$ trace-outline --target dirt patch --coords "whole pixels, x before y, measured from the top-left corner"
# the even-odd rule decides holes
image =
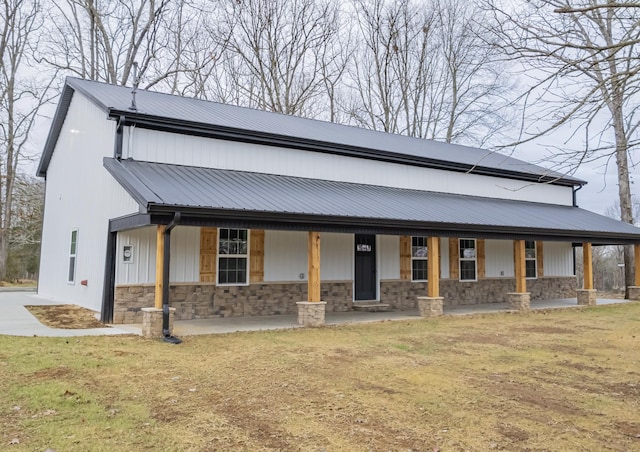
[[[43,324],[48,327],[60,329],[81,329],[104,328],[108,326],[97,320],[94,312],[76,305],[48,305],[42,306],[28,305],[24,307]]]
[[[556,393],[552,393],[539,386],[521,383],[513,380],[511,381],[503,381],[494,386],[486,386],[487,393],[515,402],[523,406],[529,406],[549,412],[554,412],[565,415],[572,415],[581,414],[581,411],[568,400],[560,394]]]
[[[636,423],[628,422],[616,422],[615,427],[622,435],[634,438],[640,440],[640,424]]]
[[[561,366],[581,371],[591,372],[600,374],[605,373],[608,369],[604,367],[598,366],[593,366],[577,362],[566,361],[562,361],[557,364]]]
[[[39,370],[33,373],[29,376],[30,378],[43,379],[61,379],[66,377],[73,373],[71,369],[67,367],[59,367],[55,368],[48,368]]]
[[[511,344],[511,339],[507,336],[494,333],[469,333],[471,332],[461,335],[451,336],[445,340],[449,343],[458,343],[462,342],[478,344],[507,346]]]
[[[500,434],[510,440],[515,442],[526,441],[530,435],[525,431],[511,424],[499,424],[496,429]]]
[[[563,327],[545,326],[534,326],[532,327],[521,328],[518,330],[529,333],[552,334],[575,334],[576,330]]]

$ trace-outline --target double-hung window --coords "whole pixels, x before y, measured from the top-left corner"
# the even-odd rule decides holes
[[[69,257],[68,276],[68,283],[73,284],[75,283],[76,272],[77,258],[78,236],[78,230],[76,229],[71,231],[71,237]]]
[[[459,264],[460,272],[459,277],[460,281],[477,281],[476,243],[476,239],[459,239]]]
[[[526,278],[533,279],[537,278],[537,266],[536,241],[525,241],[525,258]]]
[[[218,253],[218,284],[241,285],[247,284],[248,250],[248,229],[232,229],[222,228],[219,230]]]
[[[428,256],[427,251],[427,237],[415,236],[412,239],[411,261],[412,263],[412,281],[427,281]]]

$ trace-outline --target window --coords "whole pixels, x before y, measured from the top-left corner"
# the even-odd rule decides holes
[[[536,241],[525,241],[525,258],[526,278],[533,279],[537,278],[537,264],[536,245]]]
[[[412,239],[412,248],[411,252],[412,266],[412,281],[426,281],[428,277],[427,274],[428,257],[427,250],[427,237],[414,237]]]
[[[78,230],[76,229],[71,232],[71,238],[69,258],[68,279],[68,283],[75,283],[76,265],[77,260]]]
[[[218,262],[218,283],[223,284],[238,285],[247,284],[248,243],[248,230],[244,229],[219,229]]]
[[[459,239],[459,251],[460,281],[477,281],[476,272],[476,239]]]

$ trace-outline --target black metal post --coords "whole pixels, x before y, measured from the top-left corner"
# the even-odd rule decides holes
[[[182,344],[182,340],[174,336],[172,336],[169,327],[169,320],[170,314],[169,303],[170,281],[169,283],[170,271],[170,256],[171,230],[179,224],[181,216],[180,212],[176,212],[173,219],[167,226],[164,232],[164,244],[163,279],[162,301],[163,311],[163,341],[175,344]]]

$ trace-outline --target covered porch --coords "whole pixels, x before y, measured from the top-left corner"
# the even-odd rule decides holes
[[[593,288],[591,244],[635,244],[636,255],[640,254],[640,229],[569,205],[546,204],[350,183],[175,165],[105,159],[105,167],[139,203],[143,212],[111,220],[110,228],[110,252],[114,260],[117,232],[139,228],[156,227],[154,307],[143,308],[145,316],[162,321],[163,336],[171,330],[171,311],[169,275],[172,230],[179,226],[199,228],[239,228],[262,231],[290,231],[304,234],[306,245],[304,295],[295,301],[298,310],[297,323],[306,327],[327,324],[325,305],[322,295],[321,243],[323,234],[338,233],[374,237],[381,235],[400,237],[400,255],[407,246],[407,255],[411,264],[413,238],[422,238],[426,242],[418,244],[426,255],[421,290],[413,299],[422,316],[442,315],[444,307],[441,286],[443,239],[454,246],[449,263],[449,282],[470,284],[468,291],[473,293],[473,283],[486,275],[477,262],[484,249],[478,240],[501,240],[511,249],[513,276],[501,294],[506,295],[511,309],[528,310],[531,302],[529,289],[533,284],[527,280],[527,242],[562,242],[584,247],[584,287],[578,290],[577,303],[590,305],[597,301]],[[105,274],[105,294],[102,319],[108,322],[113,314],[113,261]],[[356,243],[355,253],[370,251],[375,244]],[[400,278],[412,271],[400,262]],[[470,270],[463,262],[471,264],[472,276],[461,274]],[[254,280],[252,274],[246,285],[250,287]],[[245,245],[251,239],[244,236]]]

